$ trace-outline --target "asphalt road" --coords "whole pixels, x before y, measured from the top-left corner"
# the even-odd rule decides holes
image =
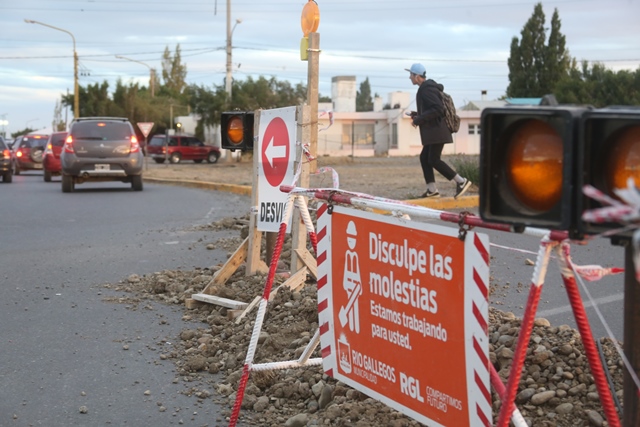
[[[475,229],[490,236],[491,248],[491,275],[496,286],[490,300],[492,306],[503,311],[510,311],[519,316],[523,316],[535,267],[530,262],[536,261],[540,245],[540,239],[532,236]],[[609,336],[608,327],[616,339],[623,340],[623,330],[624,274],[605,276],[600,280],[591,282],[582,280],[582,284],[578,283],[594,337],[596,338]],[[557,258],[553,253],[544,279],[542,292],[536,316],[548,319],[552,325],[569,325],[575,328],[576,324],[566,291],[561,276]],[[599,265],[606,267],[624,267],[624,249],[618,246],[612,246],[608,239],[595,239],[586,245],[571,244],[571,259],[576,266]]]
[[[166,269],[204,267],[224,262],[227,252],[206,250],[204,242],[214,241],[230,232],[194,231],[193,226],[208,223],[223,217],[244,215],[249,209],[249,197],[236,194],[146,183],[144,192],[134,192],[124,183],[79,184],[73,194],[62,194],[59,179],[44,184],[40,172],[15,176],[13,184],[0,184],[0,426],[26,426],[183,425],[202,426],[227,425],[219,416],[220,410],[210,399],[203,402],[180,394],[188,385],[180,381],[173,383],[176,375],[172,362],[160,360],[159,354],[164,346],[169,347],[182,329],[198,326],[181,320],[183,306],[169,307],[154,303],[144,304],[144,309],[132,310],[130,306],[104,301],[115,296],[127,296],[104,288],[103,283],[114,283],[133,274],[143,274]],[[491,236],[491,276],[495,286],[490,305],[522,316],[534,268],[526,260],[535,261],[540,239],[534,237],[475,229]],[[585,284],[615,337],[622,339],[623,274]],[[575,325],[556,261],[551,259],[537,315],[557,324]],[[609,245],[608,240],[597,240],[587,246],[572,246],[573,261],[580,265],[623,266],[623,249]],[[587,310],[595,337],[607,336],[607,331],[591,306]],[[80,413],[81,406],[86,406],[87,414]]]
[[[193,231],[193,226],[208,223],[223,217],[244,215],[248,211],[249,197],[229,193],[211,192],[174,186],[146,184],[144,192],[132,192],[128,184],[104,183],[78,185],[74,193],[62,194],[58,177],[53,183],[43,183],[42,173],[28,172],[14,177],[14,183],[0,185],[0,426],[166,426],[170,425],[207,426],[221,425],[218,407],[209,399],[200,404],[196,398],[181,394],[190,384],[182,381],[173,382],[176,375],[172,361],[160,361],[160,353],[169,349],[181,330],[201,326],[181,321],[184,308],[149,303],[134,311],[131,306],[104,301],[113,297],[128,296],[104,288],[103,283],[116,283],[134,273],[140,275],[166,269],[205,267],[225,262],[227,251],[207,250],[206,244],[230,232]],[[88,413],[80,413],[84,405]]]

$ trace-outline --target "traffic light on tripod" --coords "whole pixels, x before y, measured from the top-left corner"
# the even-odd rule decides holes
[[[221,148],[233,151],[237,150],[246,151],[252,151],[254,139],[254,112],[238,112],[223,112],[221,116]]]
[[[568,231],[571,238],[580,239],[586,234],[596,234],[607,229],[620,228],[620,224],[605,224],[595,225],[583,222],[581,218],[583,210],[601,207],[598,203],[585,197],[582,192],[583,185],[589,184],[615,199],[614,189],[627,186],[627,178],[634,178],[636,187],[640,187],[640,110],[607,108],[601,109],[560,105],[556,106],[487,108],[483,111],[481,119],[480,192],[480,216],[487,221],[511,224],[516,231],[521,231],[525,226]]]

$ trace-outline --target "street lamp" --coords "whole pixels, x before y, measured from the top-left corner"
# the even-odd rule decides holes
[[[129,61],[138,63],[145,66],[149,68],[150,72],[150,86],[151,96],[153,99],[155,91],[156,70],[147,64],[143,62],[118,55],[115,55],[116,58],[128,60]]]
[[[231,28],[231,0],[227,0],[227,37],[226,52],[227,56],[226,69],[226,91],[228,95],[229,101],[231,101],[232,93],[232,36],[233,32],[238,24],[242,22],[241,18],[236,20],[235,24]]]
[[[38,21],[25,19],[23,20],[27,23],[41,25],[47,27],[60,31],[64,32],[70,35],[73,41],[74,67],[74,118],[79,118],[79,100],[78,77],[78,57],[76,49],[76,43],[75,38],[72,33],[66,30],[47,24]]]

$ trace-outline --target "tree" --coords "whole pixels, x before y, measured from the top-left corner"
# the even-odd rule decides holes
[[[368,77],[360,84],[360,89],[356,95],[356,112],[373,111],[373,104],[371,94],[371,89]]]
[[[162,62],[162,77],[164,81],[164,84],[161,89],[161,94],[177,97],[181,94],[186,87],[186,83],[187,67],[181,63],[181,51],[179,43],[175,50],[175,54],[171,56],[168,46],[164,50]]]
[[[226,94],[224,86],[215,86],[211,89],[196,85],[190,85],[185,93],[189,98],[189,104],[193,109],[194,113],[200,115],[202,123],[206,125],[220,124],[220,112],[234,110],[251,111],[259,109],[268,109],[299,105],[306,100],[307,87],[299,83],[293,87],[289,81],[279,81],[273,77],[268,79],[261,75],[257,80],[249,76],[246,80],[233,80],[233,98],[230,105],[226,103]]]
[[[560,31],[561,24],[557,10],[556,8],[552,17],[551,24],[551,29],[546,50],[546,54],[544,66],[545,71],[542,75],[541,86],[543,90],[548,90],[543,94],[552,93],[555,86],[562,78],[566,76],[570,67],[571,59],[566,48],[566,37]]]
[[[300,83],[293,87],[289,81],[279,81],[274,77],[268,79],[261,75],[256,81],[250,75],[245,81],[238,80],[234,81],[234,85],[233,92],[234,96],[230,106],[233,109],[249,110],[262,109],[267,109],[298,105],[304,102],[306,98],[307,90],[306,86]]]
[[[640,67],[636,71],[622,70],[616,72],[606,68],[602,63],[595,63],[590,67],[588,61],[583,61],[579,67],[574,59],[567,75],[560,80],[556,85],[554,93],[560,103],[590,105],[598,108],[613,105],[640,105]]]
[[[570,60],[569,54],[565,47],[566,40],[560,31],[561,23],[556,9],[553,14],[549,39],[549,43],[545,45],[546,35],[544,26],[545,20],[542,4],[538,3],[534,8],[534,12],[521,31],[521,41],[516,37],[512,38],[508,63],[509,69],[509,84],[507,91],[507,97],[539,97],[553,92],[554,86],[568,71]]]
[[[220,123],[220,117],[225,105],[226,99],[226,92],[224,87],[220,86],[215,86],[210,90],[204,86],[194,85],[189,85],[185,91],[189,97],[189,103],[194,113],[200,116],[199,125],[212,126]]]

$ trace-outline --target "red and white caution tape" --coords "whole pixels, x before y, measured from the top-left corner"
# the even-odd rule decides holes
[[[579,266],[572,264],[574,271],[581,277],[585,280],[590,282],[599,280],[604,277],[610,275],[623,273],[625,268],[613,267],[606,268],[599,265],[591,265]]]
[[[318,114],[318,118],[325,116],[323,115],[328,115],[329,119],[329,124],[326,126],[320,129],[317,130],[320,132],[328,129],[333,125],[334,121],[333,112],[332,110],[323,110]]]
[[[622,201],[616,200],[590,185],[584,185],[583,190],[585,195],[601,203],[603,207],[585,211],[582,216],[583,221],[596,223],[611,222],[615,222],[623,224],[627,224],[640,221],[640,192],[635,188],[634,180],[630,177],[627,188],[613,190]]]
[[[589,185],[583,186],[583,191],[585,195],[605,205],[601,208],[585,211],[582,216],[583,221],[596,223],[611,222],[615,222],[635,228],[640,227],[640,192],[636,186],[633,178],[629,178],[627,182],[627,187],[613,190],[615,193],[623,202],[613,199],[599,190]],[[632,239],[633,255],[633,262],[635,269],[635,279],[640,282],[640,229],[634,232]]]

